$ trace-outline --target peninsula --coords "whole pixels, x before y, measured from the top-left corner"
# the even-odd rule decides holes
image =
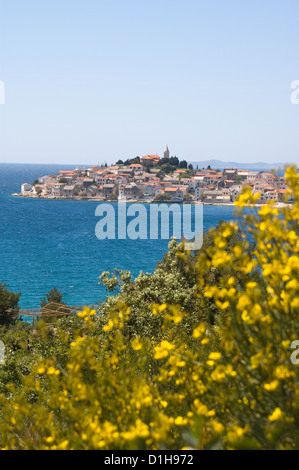
[[[170,202],[196,202],[206,204],[233,204],[240,194],[244,186],[250,186],[253,193],[260,193],[260,199],[257,203],[263,204],[269,201],[277,203],[292,202],[291,198],[288,194],[288,190],[285,178],[265,171],[255,171],[235,168],[213,169],[209,166],[205,168],[195,168],[185,160],[180,160],[175,156],[170,158],[167,146],[161,159],[158,155],[148,155],[125,160],[127,161],[118,160],[115,165],[94,165],[87,168],[76,168],[72,170],[62,170],[55,174],[41,176],[32,183],[26,182],[22,184],[20,193],[13,194],[14,196],[31,197],[35,198],[110,201]]]

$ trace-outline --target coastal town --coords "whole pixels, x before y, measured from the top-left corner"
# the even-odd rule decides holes
[[[87,168],[76,168],[72,170],[61,170],[56,174],[42,176],[32,183],[26,182],[21,185],[21,193],[12,194],[16,196],[55,199],[71,199],[75,200],[114,201],[171,202],[213,204],[233,204],[240,194],[244,186],[249,186],[253,193],[260,193],[260,198],[257,203],[263,204],[269,201],[277,203],[292,202],[284,177],[264,171],[253,171],[234,168],[214,169],[209,167],[205,169],[195,168],[184,160],[180,161],[177,157],[170,157],[167,145],[162,158],[157,155],[148,155],[131,159],[124,161],[120,160],[114,165],[94,165]]]

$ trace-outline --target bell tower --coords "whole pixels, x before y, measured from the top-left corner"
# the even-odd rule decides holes
[[[164,151],[164,158],[169,158],[169,150],[167,145]]]

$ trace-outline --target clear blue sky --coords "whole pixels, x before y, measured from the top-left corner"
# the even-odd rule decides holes
[[[192,161],[211,159],[246,162],[299,162],[299,105],[290,104],[291,82],[299,79],[299,0],[0,0],[0,80],[5,81],[6,103],[0,106],[0,161],[5,162],[31,162],[89,164],[155,153],[162,154],[167,143],[171,154]]]

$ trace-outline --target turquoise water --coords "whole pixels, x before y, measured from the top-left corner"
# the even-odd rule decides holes
[[[0,164],[0,282],[7,282],[7,288],[15,292],[21,291],[20,304],[21,308],[39,307],[41,298],[55,286],[63,292],[64,301],[71,305],[93,304],[104,299],[107,294],[104,287],[97,283],[102,271],[116,268],[129,270],[135,278],[141,272],[153,272],[157,262],[161,260],[168,247],[168,240],[98,240],[95,234],[95,228],[99,218],[95,216],[96,202],[84,201],[67,201],[20,198],[10,196],[11,193],[20,192],[20,185],[25,182],[31,183],[39,176],[55,173],[60,169],[74,168],[67,165],[20,165]],[[220,220],[233,220],[233,206],[204,206],[204,230],[217,225]]]

